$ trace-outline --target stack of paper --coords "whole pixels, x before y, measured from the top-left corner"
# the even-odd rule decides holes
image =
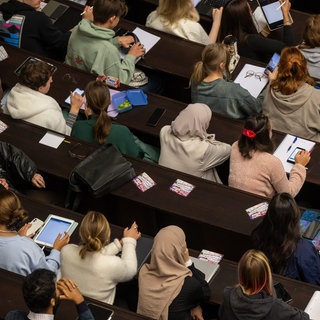
[[[320,291],[315,291],[308,304],[306,308],[305,307],[305,312],[309,314],[311,320],[320,320]]]

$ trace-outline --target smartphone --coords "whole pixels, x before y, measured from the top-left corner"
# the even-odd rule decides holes
[[[313,220],[305,231],[302,235],[303,237],[307,239],[312,240],[316,237],[320,230],[320,221],[316,220]]]
[[[305,150],[305,149],[298,147],[296,147],[294,151],[291,154],[287,160],[287,162],[294,164],[295,162],[295,157],[298,152]]]
[[[273,284],[277,297],[278,298],[282,299],[284,302],[288,303],[292,302],[292,298],[290,294],[288,292],[280,282],[277,282]]]
[[[283,16],[279,0],[258,0],[258,2],[261,8],[267,22],[270,31],[274,30],[283,26]]]
[[[274,53],[267,65],[266,69],[264,71],[265,74],[268,75],[268,71],[269,71],[273,72],[274,70],[277,66],[280,60],[280,55],[278,53]]]
[[[150,117],[147,122],[147,125],[152,126],[156,126],[158,123],[160,119],[163,115],[165,113],[166,109],[162,108],[157,108]]]
[[[35,218],[30,222],[31,224],[31,226],[27,231],[26,235],[28,236],[32,234],[35,234],[42,226],[44,222],[41,220],[37,218]]]

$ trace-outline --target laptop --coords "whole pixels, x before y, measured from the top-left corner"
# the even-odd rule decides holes
[[[230,1],[228,0],[203,0],[197,1],[199,0],[194,0],[195,7],[199,13],[199,14],[204,15],[210,17],[212,17],[212,9],[215,8],[219,8],[224,6]]]
[[[205,277],[205,279],[208,283],[212,280],[214,276],[217,272],[220,266],[221,265],[217,264],[204,260],[199,259],[195,257],[190,257],[190,258],[194,264],[195,267],[203,273],[204,273]]]
[[[69,7],[69,6],[62,4],[59,2],[54,0],[50,0],[46,6],[42,9],[42,12],[46,14],[52,21],[54,23],[64,14]]]

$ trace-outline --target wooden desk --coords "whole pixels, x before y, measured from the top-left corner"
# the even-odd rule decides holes
[[[0,317],[3,317],[9,310],[18,309],[26,310],[21,291],[21,285],[23,277],[7,271],[0,269],[0,288],[1,296],[5,298],[0,306]],[[217,274],[210,284],[212,292],[210,303],[221,304],[223,296],[223,289],[227,286],[234,286],[237,282],[237,264],[224,258],[220,264],[221,266]],[[277,275],[274,275],[274,280],[282,283],[289,292],[293,298],[292,305],[299,308],[304,309],[310,298],[315,290],[319,290],[318,286],[312,285]],[[20,196],[23,207],[28,210],[30,219],[37,217],[43,220],[50,214],[54,214],[61,215],[68,218],[73,219],[80,223],[82,219],[82,215],[65,209],[54,207]],[[115,311],[115,315],[113,319],[147,319],[117,307],[106,305]],[[58,310],[57,319],[66,319],[66,312],[71,312],[69,319],[75,315],[75,308],[71,307],[70,303],[63,303]],[[112,238],[117,237],[121,238],[123,228],[111,224]],[[79,239],[77,229],[71,237],[71,243],[78,243]],[[190,254],[197,257],[198,251],[190,249]],[[189,238],[187,235],[187,243],[190,248]],[[87,298],[86,301],[93,301]]]

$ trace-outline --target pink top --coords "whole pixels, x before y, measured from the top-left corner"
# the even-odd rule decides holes
[[[286,192],[295,197],[300,190],[306,178],[306,170],[304,166],[300,164],[295,164],[291,171],[288,180],[286,173],[280,160],[273,155],[266,152],[262,152],[258,151],[254,152],[251,159],[245,159],[241,154],[238,147],[238,142],[236,142],[232,145],[230,161],[229,186],[270,198],[276,193]]]

